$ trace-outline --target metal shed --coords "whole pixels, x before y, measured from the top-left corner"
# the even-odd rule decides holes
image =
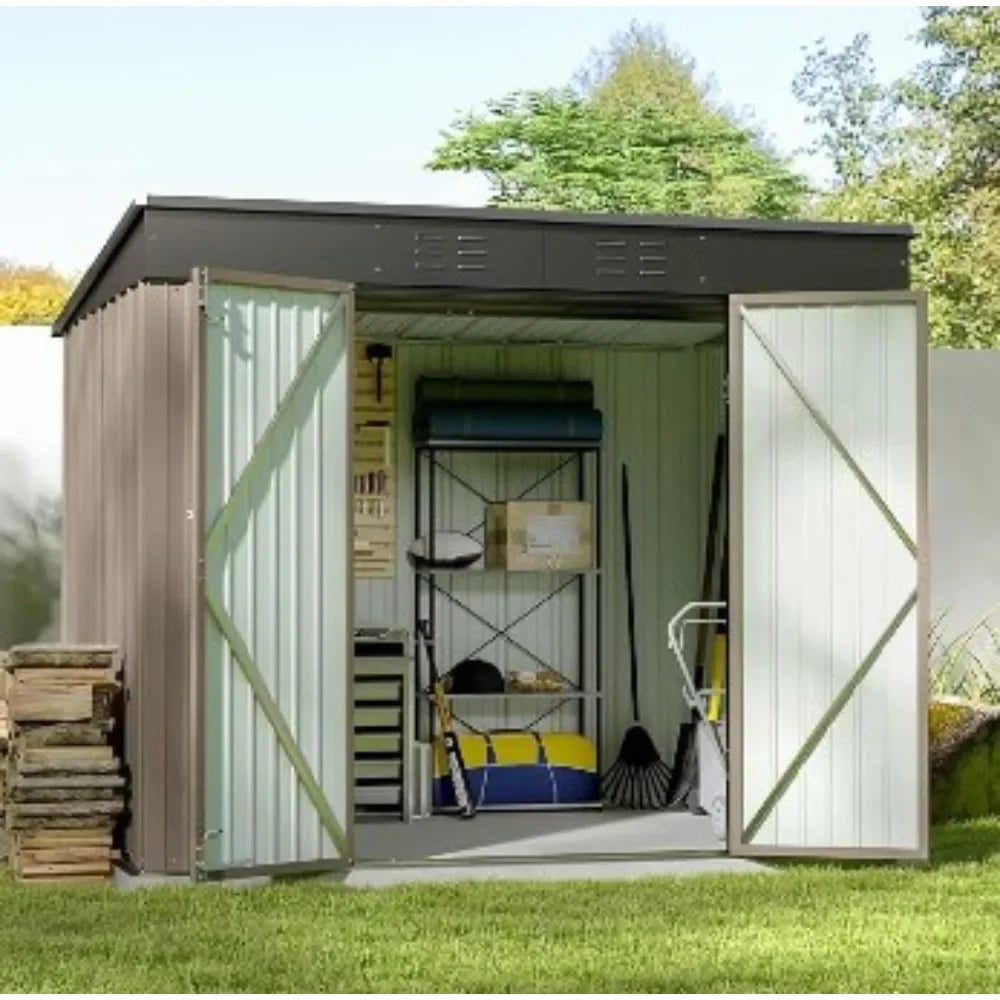
[[[729,415],[729,854],[926,859],[928,852],[925,647],[929,623],[926,506],[926,309],[923,294],[909,290],[909,228],[342,204],[152,197],[130,206],[54,326],[65,342],[63,638],[118,643],[125,652],[127,699],[125,743],[133,790],[127,847],[136,867],[149,872],[203,874],[348,865],[356,861],[351,739],[353,630],[358,625],[412,621],[414,588],[404,554],[415,467],[405,424],[418,374],[580,377],[592,380],[607,425],[602,468],[609,530],[618,522],[613,476],[623,460],[637,470],[640,656],[649,666],[643,688],[644,723],[667,745],[688,713],[665,658],[665,621],[697,594],[713,436]],[[399,514],[394,567],[384,578],[353,580],[352,411],[357,344],[373,339],[393,344],[399,430],[394,462]],[[567,628],[562,598],[533,629],[532,642],[596,647],[608,680],[598,711],[608,760],[630,720],[626,683],[612,669],[626,654],[617,529],[601,532],[602,584],[594,599],[601,633]],[[462,646],[465,628],[444,614],[445,648]],[[483,593],[485,601],[531,602],[532,589]],[[444,492],[440,502],[460,512],[460,494]]]

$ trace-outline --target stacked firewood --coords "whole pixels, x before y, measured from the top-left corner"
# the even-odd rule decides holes
[[[11,866],[16,877],[26,881],[97,881],[111,877],[113,827],[124,806],[125,779],[111,742],[117,698],[121,684],[117,651],[109,647],[36,645],[11,648],[4,665],[10,731],[6,767],[6,820]]]

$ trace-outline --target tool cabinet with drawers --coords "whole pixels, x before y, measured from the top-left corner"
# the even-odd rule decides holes
[[[412,661],[408,653],[406,633],[372,629],[356,631],[354,643],[354,799],[356,815],[398,816],[404,823],[411,819],[411,772],[413,729]]]

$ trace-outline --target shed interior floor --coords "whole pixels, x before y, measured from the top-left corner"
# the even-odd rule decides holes
[[[398,821],[358,818],[355,827],[358,861],[415,861],[446,858],[461,859],[509,857],[555,857],[585,855],[627,855],[696,852],[724,852],[725,845],[713,834],[710,818],[685,812],[636,812],[608,809],[596,811],[481,813],[470,821],[440,814],[406,823]]]

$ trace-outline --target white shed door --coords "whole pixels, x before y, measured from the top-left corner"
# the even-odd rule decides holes
[[[351,461],[353,296],[350,287],[331,282],[212,272],[203,278],[204,612],[202,712],[204,796],[198,858],[202,873],[238,873],[336,866],[351,861],[351,770],[352,546]]]
[[[925,552],[926,358],[925,301],[914,293],[735,296],[730,309],[731,598],[729,846],[732,854],[923,858],[928,852],[926,661],[927,600]]]

